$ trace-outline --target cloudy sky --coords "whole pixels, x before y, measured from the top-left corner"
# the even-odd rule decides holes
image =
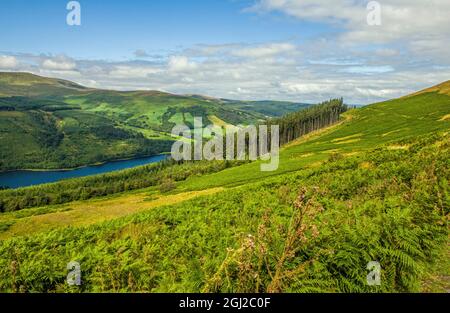
[[[139,89],[153,89],[183,94],[202,94],[217,97],[240,99],[268,99],[316,102],[330,98],[343,96],[348,103],[365,104],[400,96],[450,79],[450,0],[381,0],[374,4],[361,0],[156,0],[147,1],[79,0],[81,7],[81,26],[69,26],[66,21],[68,0],[1,0],[0,5],[0,71],[26,71],[41,75],[68,79],[92,87],[126,90]],[[380,7],[380,25],[369,25],[376,21],[377,3]]]

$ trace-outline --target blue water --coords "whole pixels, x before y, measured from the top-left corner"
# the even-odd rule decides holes
[[[110,172],[130,168],[157,162],[165,159],[167,155],[159,155],[155,156],[136,159],[107,162],[104,164],[96,166],[89,166],[72,170],[60,171],[28,171],[22,170],[0,173],[0,186],[7,186],[11,188],[16,188],[59,181],[64,179],[87,176]]]

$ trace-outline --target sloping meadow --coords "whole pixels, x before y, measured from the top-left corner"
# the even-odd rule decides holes
[[[228,189],[216,195],[201,197],[176,205],[156,208],[128,217],[86,227],[73,227],[0,241],[0,291],[7,292],[218,292],[397,292],[421,290],[421,282],[448,243],[448,217],[450,206],[449,182],[450,178],[450,134],[440,132],[384,146],[357,156],[334,156],[320,167],[303,170],[235,188]],[[80,263],[81,286],[69,286],[66,281],[67,265],[71,260]],[[373,286],[367,283],[368,262],[379,262],[381,269],[380,285]]]

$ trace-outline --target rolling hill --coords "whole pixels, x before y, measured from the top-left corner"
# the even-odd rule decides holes
[[[47,169],[70,168],[112,160],[152,155],[170,151],[173,139],[170,135],[172,128],[178,123],[184,123],[191,127],[193,123],[193,116],[202,117],[205,126],[212,123],[223,125],[228,123],[233,125],[253,123],[265,118],[297,110],[309,105],[286,102],[244,102],[218,99],[201,96],[184,96],[155,91],[118,91],[87,88],[65,80],[42,77],[27,73],[0,72],[0,171],[19,169]],[[272,105],[276,106],[276,110],[267,109]]]
[[[28,209],[0,214],[0,291],[159,292],[387,292],[444,291],[449,289],[448,236],[448,220],[450,209],[450,119],[450,96],[442,92],[449,86],[448,82],[417,94],[348,111],[341,123],[307,135],[284,146],[281,152],[279,169],[274,172],[259,172],[259,161],[230,167],[224,164],[203,162],[174,165],[162,170],[161,177],[174,180],[175,186],[165,191],[157,186],[111,196]],[[70,180],[73,188],[85,193],[91,180],[133,182],[134,175],[146,175],[148,166],[96,178]],[[11,191],[0,191],[0,201],[12,196],[18,201],[34,192],[43,196],[55,191],[54,184]],[[67,263],[74,260],[81,264],[83,285],[78,286],[65,285]],[[378,261],[381,267],[381,286],[371,286],[366,283],[367,263]],[[152,178],[155,172],[149,171],[147,175]]]

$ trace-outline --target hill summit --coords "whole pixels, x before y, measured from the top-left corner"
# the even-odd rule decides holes
[[[450,80],[446,81],[437,85],[433,86],[412,94],[407,97],[423,94],[426,93],[436,92],[439,94],[446,95],[450,96]]]

